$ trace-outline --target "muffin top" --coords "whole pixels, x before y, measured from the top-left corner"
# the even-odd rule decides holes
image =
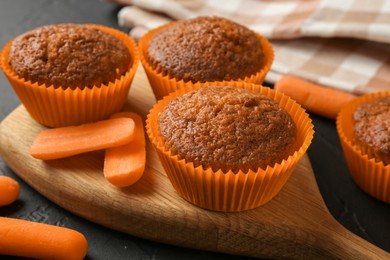
[[[170,101],[161,113],[158,122],[160,132],[167,148],[171,150],[174,155],[178,155],[179,159],[184,159],[188,162],[193,162],[195,167],[202,165],[205,169],[210,167],[216,172],[219,168],[224,172],[231,170],[236,173],[240,170],[246,172],[250,169],[256,172],[259,167],[265,169],[267,165],[271,166],[287,158],[293,151],[293,144],[296,139],[296,126],[289,114],[274,100],[259,93],[248,90],[231,87],[220,87],[210,86],[186,93]]]
[[[127,72],[131,64],[131,58],[128,50],[124,44],[118,39],[110,34],[89,26],[78,24],[59,24],[40,27],[21,35],[13,40],[9,54],[9,64],[12,69],[18,76],[34,83],[52,85],[56,88],[60,87],[80,88],[98,86],[112,82],[119,78]]]
[[[231,80],[244,78],[258,72],[262,67],[264,58],[261,44],[255,33],[245,27],[231,21],[217,17],[200,17],[192,19],[180,21],[158,32],[150,39],[147,52],[148,59],[154,69],[158,72],[180,80],[196,82]]]
[[[354,129],[356,137],[360,142],[368,146],[372,149],[379,151],[384,154],[390,157],[390,95],[385,97],[380,97],[365,103],[360,104],[356,109],[353,114],[354,124]]]

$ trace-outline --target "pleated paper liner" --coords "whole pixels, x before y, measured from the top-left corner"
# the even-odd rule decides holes
[[[281,190],[297,164],[304,154],[311,143],[314,133],[313,126],[307,113],[295,101],[284,95],[269,88],[250,83],[240,82],[220,82],[215,84],[217,86],[224,86],[228,85],[247,89],[261,93],[274,99],[284,108],[289,112],[297,127],[297,139],[295,145],[295,152],[282,162],[257,171],[242,172],[234,173],[231,171],[224,173],[220,170],[215,172],[210,169],[205,169],[201,166],[195,168],[193,164],[184,160],[179,160],[177,156],[172,154],[165,146],[158,129],[158,118],[160,114],[169,101],[180,95],[203,86],[200,84],[191,85],[186,88],[182,88],[158,101],[150,111],[146,123],[146,127],[149,138],[155,149],[170,181],[175,189],[181,197],[199,207],[211,210],[227,212],[237,212],[252,209],[260,206],[268,202]]]
[[[170,93],[184,86],[194,84],[191,82],[185,82],[182,80],[177,80],[168,76],[165,76],[161,73],[159,73],[153,69],[151,65],[148,61],[148,45],[149,41],[157,32],[166,28],[176,23],[175,21],[156,28],[151,30],[142,37],[139,42],[140,54],[140,58],[153,91],[156,98],[158,100]],[[242,79],[237,79],[228,82],[241,81],[260,84],[264,81],[264,79],[267,73],[270,69],[274,59],[274,54],[272,46],[270,42],[265,38],[259,34],[256,33],[256,35],[260,41],[264,54],[264,62],[263,66],[260,71],[255,74],[246,77]],[[211,85],[215,85],[216,82],[208,82],[205,84]]]
[[[373,154],[372,152],[363,147],[361,147],[354,142],[355,136],[353,128],[353,113],[359,105],[379,97],[390,96],[390,91],[386,92],[375,93],[362,96],[352,101],[341,110],[337,118],[337,129],[350,174],[358,186],[364,191],[373,197],[386,203],[390,203],[390,165],[385,166],[384,163],[377,158],[373,158],[368,154]]]
[[[8,42],[1,53],[1,57],[0,64],[7,78],[24,106],[29,113],[35,120],[44,125],[50,127],[57,127],[81,124],[101,120],[107,118],[112,114],[121,110],[125,102],[133,79],[139,63],[139,55],[137,47],[134,41],[127,34],[105,26],[89,24],[89,25],[100,30],[111,34],[121,40],[128,49],[132,60],[132,64],[126,74],[106,85],[87,87],[83,89],[78,88],[74,89],[68,88],[54,88],[53,86],[39,85],[30,81],[26,81],[15,74],[8,64],[8,54],[12,41]]]

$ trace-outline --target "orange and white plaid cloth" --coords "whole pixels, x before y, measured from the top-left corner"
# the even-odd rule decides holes
[[[119,25],[133,29],[129,33],[137,40],[148,30],[173,20],[186,19],[204,15],[214,15],[227,18],[244,25],[268,38],[272,42],[275,52],[275,60],[270,72],[266,79],[273,84],[279,75],[293,75],[322,85],[339,89],[356,94],[363,94],[380,91],[390,90],[390,1],[382,0],[346,0],[342,1],[332,0],[223,0],[110,0],[124,6],[118,14]]]

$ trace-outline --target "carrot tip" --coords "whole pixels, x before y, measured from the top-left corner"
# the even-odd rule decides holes
[[[125,145],[112,148],[106,150],[104,165],[104,176],[112,185],[119,187],[124,187],[132,185],[138,181],[142,176],[144,172],[146,161],[146,157],[145,138],[143,122],[142,118],[138,114],[131,112],[123,112],[112,115],[111,118],[119,118],[124,117],[133,119],[135,123],[135,139],[131,142]]]
[[[17,200],[20,194],[20,188],[19,183],[12,178],[7,176],[0,176],[0,206],[5,206],[10,204]]]
[[[332,119],[336,119],[338,113],[341,109],[344,106],[356,97],[349,93],[339,90],[323,86],[292,76],[284,76],[276,82],[274,86],[275,90],[279,91],[289,96],[300,104],[309,111],[322,116]]]
[[[0,255],[8,255],[26,257],[37,259],[60,259],[81,260],[87,255],[88,247],[87,239],[78,231],[63,227],[14,218],[0,217]]]
[[[53,128],[42,131],[35,139],[30,149],[30,153],[35,159],[48,160],[63,158],[79,154],[113,147],[123,145],[132,141],[135,136],[134,127],[135,129],[135,124],[133,120],[129,118],[118,118],[116,119],[109,119],[81,125],[77,126]]]

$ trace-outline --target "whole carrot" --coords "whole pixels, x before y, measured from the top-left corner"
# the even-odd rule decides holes
[[[4,206],[8,205],[12,203],[19,197],[20,191],[20,187],[18,182],[11,178],[7,176],[0,176],[0,206]]]
[[[47,224],[12,218],[0,217],[0,255],[5,255],[25,257],[40,259],[56,259],[79,260],[85,257],[87,253],[88,246],[86,238],[80,233],[74,230]]]
[[[276,82],[274,86],[275,89],[289,96],[300,104],[309,111],[322,116],[332,119],[336,119],[337,115],[341,108],[355,98],[356,96],[343,91],[338,90],[318,85],[293,76],[284,76]]]
[[[113,115],[111,118],[116,118],[125,117],[133,119],[135,123],[135,137],[133,141],[125,145],[107,149],[106,151],[104,163],[104,177],[112,184],[119,187],[123,187],[131,185],[138,181],[142,176],[145,170],[146,158],[145,138],[144,131],[143,121],[141,117],[135,113],[129,112],[121,112]]]
[[[135,125],[133,120],[129,118],[118,118],[116,119],[109,119],[85,124],[78,126],[74,126],[55,128],[42,131],[35,139],[30,150],[30,154],[35,158],[43,160],[48,160],[62,158],[87,152],[123,145],[133,140],[135,136]]]

